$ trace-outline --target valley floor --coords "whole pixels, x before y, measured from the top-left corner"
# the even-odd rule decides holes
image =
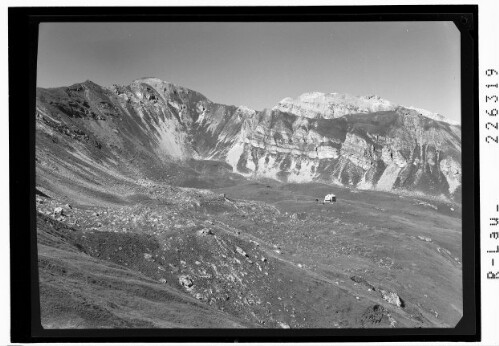
[[[74,192],[63,195],[53,186],[42,180],[37,193],[37,226],[42,325],[46,328],[328,328],[452,327],[462,318],[461,212],[458,206],[387,193],[349,190],[320,184],[285,184],[274,182],[239,182],[231,186],[208,190],[180,187],[144,180],[137,184],[124,183],[109,190],[105,197],[96,190],[73,184]],[[316,201],[329,192],[337,194],[337,204],[323,204]]]

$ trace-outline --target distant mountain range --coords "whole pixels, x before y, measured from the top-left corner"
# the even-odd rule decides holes
[[[310,93],[305,93],[294,99],[288,97],[279,102],[273,109],[309,118],[322,118],[327,119],[336,118],[351,114],[362,113],[371,113],[383,111],[395,111],[399,108],[403,108],[417,111],[421,115],[434,120],[441,121],[454,125],[459,125],[459,123],[449,120],[440,114],[417,108],[397,105],[376,95],[360,96],[355,96],[347,94],[333,93],[326,94],[319,92],[312,92]]]
[[[103,87],[89,81],[66,87],[46,89],[38,88],[36,97],[37,163],[39,167],[51,168],[56,171],[80,169],[137,178],[154,175],[158,179],[165,178],[158,165],[174,163],[180,167],[188,160],[206,160],[223,162],[232,168],[232,172],[251,178],[269,178],[290,182],[306,182],[315,181],[342,185],[354,188],[390,191],[401,190],[461,200],[461,127],[438,114],[423,110],[394,104],[377,96],[354,96],[343,94],[306,93],[295,99],[286,98],[271,109],[256,111],[248,108],[214,103],[198,92],[154,78],[138,79],[127,86]]]

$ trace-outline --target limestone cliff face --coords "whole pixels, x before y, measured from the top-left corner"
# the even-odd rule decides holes
[[[277,110],[262,112],[257,122],[253,121],[251,131],[233,146],[230,162],[236,171],[249,176],[263,176],[291,182],[321,181],[366,189],[392,190],[397,189],[411,190],[438,195],[452,195],[460,185],[461,178],[460,155],[461,150],[459,129],[451,125],[424,117],[410,110],[399,108],[395,111],[360,114],[330,119],[313,119],[291,115]],[[240,157],[236,166],[234,156]]]
[[[152,164],[169,161],[182,162],[191,158],[223,161],[232,166],[234,172],[250,177],[267,177],[290,182],[320,181],[364,189],[394,190],[399,189],[459,198],[461,179],[461,127],[424,114],[420,110],[398,106],[376,96],[360,97],[338,94],[311,93],[302,95],[298,100],[286,99],[273,108],[258,112],[242,106],[238,107],[216,104],[197,92],[153,78],[144,78],[125,86],[101,87],[90,81],[66,88],[37,89],[37,153],[45,150],[42,139],[50,137],[53,143],[60,141],[71,145],[75,150],[70,157],[96,162],[124,163],[138,156]],[[147,171],[147,164],[133,166],[117,163],[115,169]]]

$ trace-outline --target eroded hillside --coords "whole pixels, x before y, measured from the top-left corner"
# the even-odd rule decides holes
[[[258,112],[246,108],[215,104],[197,92],[151,78],[136,81],[129,85],[104,88],[88,81],[65,88],[37,90],[36,137],[37,224],[42,324],[47,328],[190,328],[336,328],[451,327],[462,317],[460,170],[460,128],[403,108],[330,117],[306,117],[277,109]],[[336,193],[339,202],[334,205],[318,203],[326,192]],[[417,198],[405,192],[420,192]]]

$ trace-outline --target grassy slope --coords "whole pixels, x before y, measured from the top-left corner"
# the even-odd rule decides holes
[[[40,283],[42,323],[45,328],[151,328],[155,327],[168,328],[198,327],[229,328],[246,327],[252,324],[220,312],[169,286],[161,284],[138,272],[111,262],[94,258],[84,253],[74,244],[80,232],[70,228],[39,213],[37,220],[39,245],[38,251]]]
[[[334,279],[344,279],[353,274],[361,275],[371,281],[396,292],[417,310],[429,312],[450,325],[457,323],[462,315],[461,256],[461,223],[460,210],[456,205],[385,193],[365,191],[354,192],[341,188],[319,184],[279,184],[251,182],[247,184],[217,190],[233,196],[272,203],[282,211],[289,213],[278,223],[267,223],[257,217],[246,221],[233,219],[233,224],[249,233],[266,240],[278,242],[293,261],[308,264],[316,271]],[[316,204],[315,199],[322,199],[326,191],[335,193],[338,197],[338,203],[334,205]]]

